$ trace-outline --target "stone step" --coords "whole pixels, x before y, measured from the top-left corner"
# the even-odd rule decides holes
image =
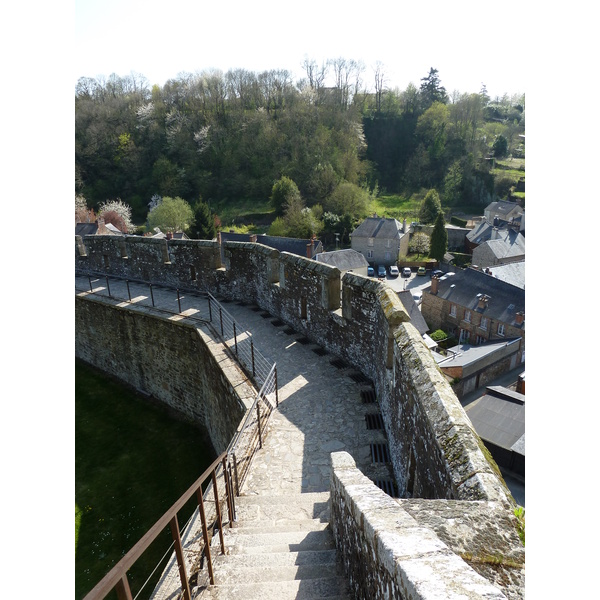
[[[290,496],[241,496],[235,498],[237,523],[245,524],[251,521],[260,521],[265,520],[276,521],[281,519],[292,520],[317,519],[328,522],[330,513],[329,504],[330,492],[316,493],[295,494]]]
[[[318,519],[282,519],[273,520],[262,519],[254,520],[246,520],[235,523],[232,528],[225,526],[224,531],[225,535],[232,531],[238,534],[287,532],[296,531],[322,531],[328,527],[328,522]]]
[[[230,529],[225,537],[225,544],[226,552],[230,554],[252,553],[287,552],[296,552],[308,550],[325,550],[335,548],[335,543],[330,530],[326,529],[315,531],[292,531],[269,533],[262,533],[236,534],[235,529]],[[215,554],[221,552],[219,536],[214,536],[212,540],[212,550]]]
[[[202,593],[199,598],[213,600],[241,600],[239,598],[269,600],[316,600],[320,599],[337,600],[350,600],[348,582],[342,577],[323,577],[315,579],[271,582],[257,583],[249,583],[233,582],[223,585],[208,586]]]
[[[222,555],[220,554],[212,555],[213,564],[217,569],[238,570],[249,568],[280,567],[307,566],[334,566],[338,564],[337,551],[329,548],[328,550],[310,550],[299,552],[282,552],[254,554]]]
[[[336,564],[314,564],[283,566],[279,565],[241,568],[228,563],[219,565],[215,562],[215,577],[216,585],[224,584],[228,585],[235,581],[246,583],[274,582],[317,579],[328,577],[341,577],[343,573],[340,566]],[[269,559],[276,554],[268,554]]]

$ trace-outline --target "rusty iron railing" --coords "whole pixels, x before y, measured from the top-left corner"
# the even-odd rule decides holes
[[[222,474],[224,478],[224,486],[230,526],[233,521],[232,485],[229,477],[230,469],[227,463],[227,454],[223,452],[156,523],[111,570],[85,597],[84,600],[101,600],[115,589],[119,600],[133,600],[127,576],[127,572],[148,548],[151,544],[168,526],[172,534],[183,596],[184,600],[191,600],[191,591],[185,563],[177,514],[191,498],[195,495],[197,499],[201,518],[204,547],[211,584],[215,584],[210,551],[210,541],[206,516],[204,506],[204,496],[202,490],[202,485],[211,478],[215,504],[216,518],[221,544],[221,553],[225,552],[222,523],[222,514],[218,491],[217,478],[217,472],[222,466]]]
[[[262,447],[264,433],[272,411],[278,406],[277,367],[276,362],[272,367],[253,403],[251,409],[247,412],[245,420],[234,436],[227,453],[233,468],[236,493],[238,496],[250,469],[252,461],[257,450]]]

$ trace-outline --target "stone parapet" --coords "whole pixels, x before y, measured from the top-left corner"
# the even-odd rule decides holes
[[[358,470],[351,456],[344,452],[332,453],[331,506],[331,525],[354,596],[358,600],[375,600],[391,598],[402,600],[430,600],[442,598],[446,600],[507,599],[506,595],[471,567],[459,556],[429,527],[425,526],[403,509],[402,505],[383,492]],[[486,508],[480,505],[478,509],[482,519]]]

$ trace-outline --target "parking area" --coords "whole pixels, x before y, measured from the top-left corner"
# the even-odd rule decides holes
[[[410,290],[416,302],[421,295],[423,290],[431,285],[431,276],[429,270],[426,274],[421,276],[417,274],[417,270],[411,270],[410,276],[405,276],[401,268],[399,276],[390,276],[389,272],[386,273],[385,278],[379,278],[385,281],[390,287],[397,292],[406,290]]]

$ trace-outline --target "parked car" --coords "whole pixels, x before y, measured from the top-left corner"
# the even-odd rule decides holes
[[[375,271],[373,267],[372,266],[368,266],[368,276],[373,277],[375,276]]]
[[[392,265],[391,267],[390,265],[389,272],[391,277],[398,277],[399,275],[399,270],[397,266],[396,265]]]
[[[383,265],[379,265],[378,267],[378,271],[377,271],[379,279],[380,278],[385,278],[386,276],[386,270],[384,266]]]
[[[426,274],[426,270],[424,266],[420,266],[418,269],[417,274],[419,276],[425,276]]]
[[[404,267],[402,270],[402,276],[405,277],[410,277],[411,275],[411,271],[410,267]]]
[[[438,270],[433,270],[431,274],[432,277],[442,277],[444,274],[445,273],[441,270],[437,269]]]

